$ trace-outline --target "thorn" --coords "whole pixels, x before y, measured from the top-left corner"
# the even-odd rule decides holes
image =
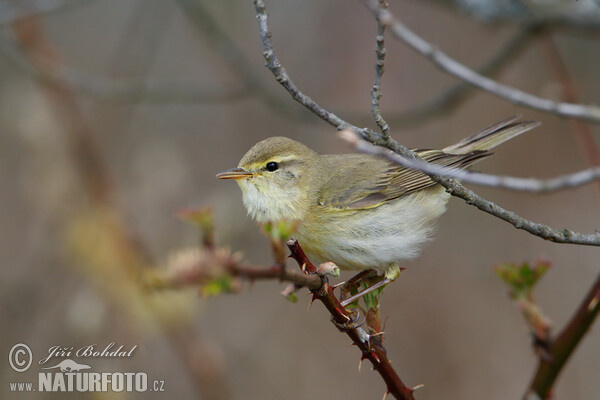
[[[362,357],[359,361],[358,368],[358,372],[362,371],[361,370],[361,366],[363,361],[363,359]]]
[[[307,266],[306,262],[304,262],[301,267],[301,271],[305,273],[306,271],[306,264]]]
[[[422,388],[426,386],[423,384],[419,384],[415,386],[411,389],[411,392],[413,392]]]
[[[378,363],[380,363],[381,362],[379,358],[376,353],[373,353],[372,356],[373,360],[377,362]]]
[[[386,400],[387,397],[390,392],[389,386],[384,394],[382,400]]]
[[[383,331],[370,335],[370,337],[381,336],[385,334],[385,333],[386,332]]]
[[[314,294],[313,294],[312,298],[309,303],[307,308],[307,312],[310,311],[312,305],[317,298],[318,297]]]
[[[588,312],[592,312],[598,304],[600,300],[598,296],[595,296],[590,302],[588,306]]]

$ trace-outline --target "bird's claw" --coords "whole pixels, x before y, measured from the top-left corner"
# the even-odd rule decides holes
[[[355,315],[353,319],[348,319],[348,321],[341,323],[337,322],[332,316],[331,318],[331,322],[341,331],[345,331],[358,328],[362,326],[365,322],[365,320],[359,323],[359,322],[361,315],[359,311],[355,309]]]

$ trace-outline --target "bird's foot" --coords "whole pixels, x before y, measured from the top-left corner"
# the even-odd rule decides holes
[[[352,319],[349,318],[347,322],[341,323],[335,321],[332,316],[331,318],[331,322],[341,331],[345,331],[358,328],[362,326],[363,325],[365,321],[359,322],[361,314],[358,310],[353,310],[351,313]]]

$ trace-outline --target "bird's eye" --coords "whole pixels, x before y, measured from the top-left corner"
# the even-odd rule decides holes
[[[266,164],[266,170],[270,172],[272,172],[276,171],[279,167],[278,163],[276,162],[271,161]]]

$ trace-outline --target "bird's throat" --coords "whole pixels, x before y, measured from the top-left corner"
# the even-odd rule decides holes
[[[275,185],[268,185],[268,187],[263,187],[256,184],[251,180],[239,180],[238,183],[243,193],[243,203],[249,215],[256,221],[260,223],[264,223],[272,221],[290,220],[299,220],[303,218],[302,196],[299,190],[295,188],[278,189]]]

